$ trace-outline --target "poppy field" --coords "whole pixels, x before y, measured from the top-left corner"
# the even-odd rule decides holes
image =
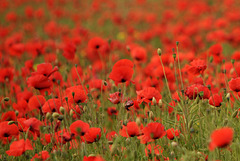
[[[235,161],[240,160],[240,45],[240,0],[201,0],[197,1],[187,0],[13,0],[0,0],[0,161],[22,161],[26,160],[37,161],[81,160],[86,161],[196,161]]]

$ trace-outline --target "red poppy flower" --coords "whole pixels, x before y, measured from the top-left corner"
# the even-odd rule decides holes
[[[147,87],[142,90],[140,91],[137,91],[137,98],[140,103],[144,102],[147,103],[152,102],[153,97],[155,98],[158,103],[159,99],[163,98],[162,97],[159,91],[157,90],[153,87]]]
[[[143,135],[138,138],[140,139],[143,144],[144,142],[144,144],[153,140],[155,140],[161,138],[166,135],[166,132],[163,125],[161,123],[153,122],[151,123],[149,123],[144,129],[143,127],[142,133],[143,131]]]
[[[109,78],[113,80],[117,86],[120,83],[124,83],[131,80],[132,76],[134,72],[132,68],[124,66],[120,67],[117,67],[113,68],[109,76]]]
[[[216,107],[220,107],[223,100],[221,95],[215,94],[209,98],[209,104]]]
[[[13,111],[9,111],[5,113],[2,113],[1,117],[1,121],[0,122],[3,121],[16,121],[17,117],[16,118],[16,113]]]
[[[238,78],[233,78],[229,81],[228,85],[229,84],[230,89],[236,92],[240,92],[240,77],[236,77]]]
[[[223,127],[225,128],[218,129],[212,132],[211,137],[211,141],[209,145],[209,150],[211,151],[215,149],[216,147],[221,148],[223,148],[229,145],[231,142],[232,141],[234,132],[232,128],[227,127]]]
[[[117,111],[116,107],[109,107],[107,110],[108,115],[110,116],[114,115],[118,115],[118,111]]]
[[[33,150],[33,148],[31,144],[30,140],[26,139],[28,140],[20,139],[22,140],[12,142],[12,144],[10,146],[10,150],[6,151],[6,153],[10,156],[21,156],[25,151],[29,150]]]
[[[101,129],[99,128],[90,128],[86,134],[84,135],[85,137],[86,142],[89,143],[98,142],[96,141],[100,140],[101,136]]]
[[[33,110],[36,109],[41,110],[41,108],[44,104],[46,101],[44,96],[40,95],[35,95],[37,96],[33,96],[30,98],[28,103],[29,109]]]
[[[70,87],[66,89],[66,93],[68,98],[68,102],[71,104],[74,103],[84,103],[86,101],[87,97],[85,93],[85,91],[84,91],[82,86],[72,86],[74,87]]]
[[[8,125],[8,121],[3,121],[5,122],[1,122],[0,125],[0,139],[2,139],[8,137],[14,136],[18,136],[19,132],[19,131],[18,127],[14,124]]]
[[[108,98],[109,101],[114,104],[117,104],[121,102],[122,96],[120,95],[123,95],[119,92],[116,92],[112,94],[109,94],[110,98]]]
[[[74,122],[70,125],[70,129],[73,134],[82,136],[86,134],[89,130],[89,126],[90,128],[89,124],[84,122],[80,120]]]
[[[124,137],[132,137],[141,135],[141,130],[139,126],[138,126],[136,122],[129,122],[128,121],[127,126],[122,126],[124,127],[120,130],[119,134]]]
[[[23,100],[18,101],[16,105],[16,103],[13,103],[13,108],[19,112],[19,116],[25,116],[26,113],[30,111],[29,106],[28,108],[28,104],[25,100],[21,99]]]
[[[202,74],[203,74],[203,73],[207,67],[206,62],[204,60],[196,59],[194,60],[190,63],[191,64],[186,66],[186,67],[189,72],[190,73],[195,75]]]
[[[31,74],[33,75],[37,74],[41,74],[47,77],[48,77],[55,72],[58,71],[58,67],[56,65],[52,70],[52,65],[49,63],[41,63],[43,64],[39,64],[37,67],[37,72]]]
[[[14,68],[1,68],[0,71],[0,83],[9,82],[11,82],[13,78],[14,75],[12,74],[14,74],[13,69]]]
[[[210,92],[208,88],[202,85],[198,84],[193,84],[195,85],[192,85],[188,87],[187,88],[185,92],[185,94],[189,99],[193,99],[197,98],[198,95],[200,97],[198,98],[208,99],[210,96]]]
[[[138,62],[145,62],[147,57],[147,53],[145,49],[141,47],[134,47],[131,52],[132,57]]]
[[[35,154],[31,160],[31,161],[35,161],[35,159],[39,159],[39,160],[43,161],[47,160],[50,156],[48,151],[42,151],[37,154]]]
[[[52,86],[52,82],[45,76],[40,74],[36,74],[38,75],[34,75],[28,78],[27,83],[29,87],[32,87],[39,90],[42,93],[46,92],[44,91],[48,91],[50,90]]]
[[[116,138],[118,134],[114,131],[112,131],[108,133],[107,132],[106,137],[108,141],[112,141],[115,136]]]
[[[51,112],[59,112],[59,109],[61,105],[61,100],[57,99],[48,99],[50,100],[46,101],[42,107],[42,111],[45,115],[47,112],[53,113]]]
[[[69,60],[73,60],[75,56],[76,51],[77,49],[76,50],[76,45],[72,42],[66,42],[63,46],[63,55],[65,58]]]
[[[27,90],[25,90],[22,92],[17,93],[17,99],[18,101],[22,99],[24,99],[27,103],[32,96],[33,96],[33,93]]]
[[[106,161],[100,156],[88,156],[90,157],[84,156],[83,161]]]
[[[30,133],[31,131],[32,133],[38,135],[36,136],[40,136],[40,126],[44,125],[43,124],[42,122],[35,118],[31,118],[29,119],[24,121],[25,126],[28,130],[29,128]]]
[[[179,130],[175,130],[172,128],[171,128],[166,131],[167,135],[167,138],[171,140],[175,139],[174,138],[174,137],[179,136]]]

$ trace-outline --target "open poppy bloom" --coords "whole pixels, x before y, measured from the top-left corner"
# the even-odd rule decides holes
[[[70,129],[73,134],[82,136],[89,131],[89,124],[84,122],[80,120],[74,122],[70,125]]]
[[[84,156],[83,161],[106,161],[100,156],[88,156],[90,157]]]
[[[10,150],[6,151],[6,153],[10,156],[21,156],[25,151],[29,150],[33,150],[33,148],[31,144],[30,140],[26,139],[28,140],[20,139],[22,140],[12,142],[12,144],[10,146]]]
[[[236,92],[240,92],[240,77],[236,77],[238,78],[233,78],[229,81],[228,85],[229,84],[230,89]]]
[[[108,98],[109,101],[114,104],[119,104],[121,102],[122,98],[122,94],[120,92],[116,92],[112,94],[109,94],[110,98]]]
[[[133,73],[134,73],[133,68],[133,64],[130,60],[124,59],[122,60],[121,60],[115,63],[109,76],[109,78],[113,80],[117,86],[120,83],[124,83],[131,80]]]
[[[209,104],[216,107],[220,107],[223,100],[221,95],[215,94],[209,98]]]
[[[143,133],[143,135],[139,137],[139,138],[143,144],[144,144],[148,142],[150,142],[157,139],[161,138],[166,135],[166,132],[163,125],[161,123],[155,122],[151,122],[153,123],[149,123],[146,127],[144,127],[142,131]]]
[[[211,137],[211,141],[209,145],[209,150],[211,151],[218,147],[219,148],[223,148],[229,145],[233,139],[233,135],[234,133],[233,129],[228,127],[223,127],[225,128],[218,129],[212,132]]]
[[[167,137],[169,140],[173,140],[176,136],[179,136],[179,132],[180,134],[179,130],[175,130],[172,128],[171,128],[166,131],[167,135]]]
[[[137,99],[140,103],[144,102],[147,103],[152,102],[153,97],[155,98],[157,102],[162,98],[162,97],[159,91],[157,90],[153,87],[147,87],[142,90],[140,91],[137,91]]]
[[[200,97],[198,98],[208,99],[210,96],[210,92],[208,88],[203,85],[197,84],[193,84],[195,85],[192,85],[188,87],[187,88],[185,92],[185,94],[189,99],[193,99],[197,98],[198,95]]]
[[[190,63],[191,64],[186,66],[186,67],[189,72],[190,73],[195,75],[202,74],[203,74],[203,73],[207,67],[206,62],[204,60],[196,59],[194,60]]]
[[[137,124],[136,122],[129,122],[128,121],[127,126],[122,126],[124,127],[120,130],[119,134],[124,137],[131,137],[138,136],[142,134],[141,129]]]
[[[3,121],[5,122],[1,122],[0,125],[0,139],[1,139],[14,136],[18,136],[19,132],[18,127],[14,124],[9,125],[8,122],[9,121]]]
[[[48,152],[49,151],[42,151],[39,153],[34,155],[32,159],[31,160],[31,161],[35,161],[35,159],[39,159],[39,160],[43,161],[47,160],[50,156]]]
[[[99,128],[90,128],[86,134],[83,136],[85,136],[85,140],[87,143],[91,143],[96,142],[99,140],[100,140],[101,136],[101,129]]]

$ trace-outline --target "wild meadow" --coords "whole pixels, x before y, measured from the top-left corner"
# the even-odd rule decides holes
[[[235,161],[240,160],[240,119],[240,1],[236,0],[96,0],[0,0],[0,160],[5,161],[63,161],[165,161]]]

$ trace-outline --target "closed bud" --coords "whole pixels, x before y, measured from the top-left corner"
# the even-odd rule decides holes
[[[90,154],[89,157],[95,157],[97,155],[95,154]]]
[[[77,67],[77,64],[75,64],[75,67]]]
[[[111,145],[113,144],[113,141],[108,141],[108,144]]]
[[[52,116],[55,120],[56,119],[59,117],[59,113],[55,112],[52,114]]]
[[[228,101],[230,98],[230,93],[227,93],[226,98]]]
[[[174,52],[173,57],[175,61],[176,58],[176,54]]]
[[[8,125],[11,125],[15,123],[15,121],[10,121],[9,120]]]
[[[179,41],[176,41],[176,45],[178,46],[179,45]]]
[[[213,56],[211,56],[209,60],[210,63],[214,62],[213,61]]]
[[[65,97],[66,102],[68,102],[68,97]]]
[[[231,63],[234,64],[235,63],[235,59],[231,59]]]
[[[235,111],[234,112],[232,115],[232,118],[235,118],[237,115],[239,111],[238,109]]]
[[[15,113],[17,117],[19,113],[20,112],[16,110]]]
[[[155,106],[157,103],[157,102],[155,98],[155,97],[152,98],[152,102]]]
[[[74,112],[71,108],[70,113],[71,118],[72,117],[74,113]]]
[[[161,109],[162,107],[162,99],[159,99],[158,104]]]
[[[4,100],[6,102],[8,102],[10,100],[9,97],[5,97]]]
[[[58,120],[61,121],[65,118],[64,117],[63,115],[59,115]]]
[[[50,118],[52,117],[50,112],[49,111],[46,115],[46,119],[48,120],[52,119]]]
[[[65,112],[65,108],[61,106],[60,109],[59,109],[62,114],[66,113]]]
[[[162,52],[162,51],[159,47],[157,50],[158,55],[161,56]]]
[[[171,142],[172,147],[177,147],[178,145],[178,143],[173,141],[172,144]]]
[[[73,91],[72,93],[73,99],[75,95],[75,94]]]
[[[108,83],[105,81],[103,81],[104,86],[108,86]]]
[[[140,126],[141,125],[141,121],[140,117],[137,117],[136,120],[137,125]]]
[[[149,111],[149,118],[152,120],[154,120],[154,115],[152,111]]]
[[[130,47],[128,46],[126,46],[127,51],[130,52]]]

